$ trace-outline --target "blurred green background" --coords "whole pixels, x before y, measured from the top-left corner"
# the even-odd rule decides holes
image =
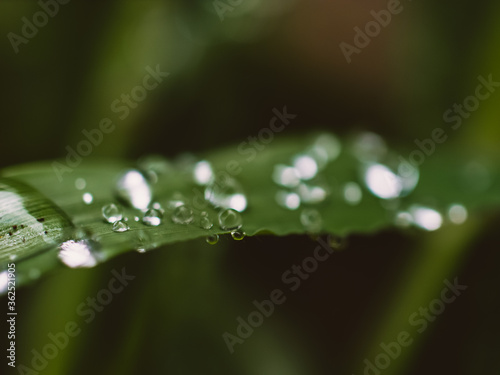
[[[93,150],[91,157],[136,158],[153,152],[170,158],[187,151],[203,155],[204,151],[242,142],[269,124],[273,108],[285,106],[298,117],[285,132],[290,135],[325,129],[341,135],[362,129],[377,132],[393,144],[411,148],[415,138],[427,138],[433,129],[443,125],[443,111],[474,92],[478,75],[500,77],[500,6],[494,1],[401,2],[403,10],[348,64],[339,47],[340,42],[353,43],[354,27],[362,27],[373,18],[369,11],[387,9],[387,1],[265,0],[220,1],[228,7],[221,19],[212,0],[68,2],[15,53],[7,34],[12,32],[22,36],[23,16],[30,20],[42,8],[36,1],[4,0],[0,1],[0,68],[2,79],[0,167],[62,157],[83,138],[82,131],[97,128],[102,117],[118,118],[110,107],[113,102],[142,82],[147,65],[171,74],[122,120],[115,120],[117,129]],[[224,331],[235,333],[238,315],[246,318],[253,309],[252,300],[266,300],[273,289],[282,288],[281,273],[311,254],[317,244],[306,236],[279,238],[267,236],[236,242],[223,238],[216,247],[197,240],[144,254],[128,254],[90,270],[67,270],[56,272],[30,286],[18,290],[18,362],[31,367],[32,349],[41,350],[49,341],[47,334],[62,331],[67,321],[77,321],[83,331],[39,373],[48,374],[344,374],[363,374],[364,358],[372,360],[381,350],[378,343],[394,341],[400,331],[411,330],[407,316],[439,296],[443,280],[457,278],[469,288],[381,374],[500,374],[498,339],[500,304],[498,300],[498,211],[471,218],[462,228],[447,228],[433,233],[386,231],[374,234],[350,236],[347,247],[327,260],[259,329],[231,355],[222,338]],[[467,154],[497,160],[500,137],[499,93],[483,103],[449,139]],[[76,307],[108,284],[112,269],[124,268],[137,278],[87,325],[77,313]],[[2,363],[2,372],[17,373]]]

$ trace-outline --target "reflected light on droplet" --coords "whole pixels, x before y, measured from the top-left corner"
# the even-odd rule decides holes
[[[237,211],[242,212],[247,208],[247,200],[244,194],[237,194],[232,196],[231,196],[228,204],[228,208],[231,208]]]
[[[443,220],[440,213],[432,209],[424,207],[415,207],[411,209],[413,221],[417,226],[421,228],[429,231],[433,231],[439,229],[442,225]]]
[[[92,194],[87,192],[83,194],[83,199],[84,203],[88,205],[92,203],[93,201],[93,196]]]
[[[298,194],[294,193],[290,193],[285,191],[279,191],[276,195],[276,200],[279,205],[290,210],[295,210],[299,208],[300,206],[301,200]]]
[[[58,256],[61,261],[66,265],[72,268],[87,268],[95,266],[97,263],[97,261],[93,254],[87,241],[82,240],[78,241],[69,240],[60,245],[60,250]]]
[[[119,195],[135,208],[143,210],[148,207],[152,199],[152,192],[149,184],[141,173],[135,170],[131,170],[121,177],[117,184],[117,190]]]
[[[213,170],[211,164],[207,161],[201,161],[197,163],[196,164],[194,168],[193,174],[195,182],[200,185],[207,185],[213,180],[214,176]]]
[[[388,199],[397,198],[400,194],[402,190],[402,186],[400,178],[384,165],[378,164],[372,164],[366,169],[364,179],[365,177],[365,182],[369,190],[378,197],[384,199]]]
[[[448,211],[448,217],[451,222],[458,225],[462,224],[467,220],[468,216],[468,212],[466,208],[462,205],[459,204],[455,204],[451,206],[450,207]]]
[[[295,158],[293,163],[294,167],[297,171],[301,179],[305,180],[309,180],[313,178],[317,175],[318,170],[318,166],[315,160],[310,156],[306,155],[302,155]]]
[[[7,292],[8,280],[8,273],[7,271],[3,271],[1,272],[0,273],[0,295],[3,294],[5,294]]]

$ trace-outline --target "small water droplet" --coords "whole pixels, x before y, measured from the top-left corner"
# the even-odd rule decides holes
[[[321,215],[318,210],[312,209],[305,209],[301,211],[300,220],[303,226],[309,231],[314,233],[318,233],[321,230],[322,226],[322,219]]]
[[[181,205],[176,208],[172,216],[172,221],[177,224],[186,225],[192,223],[194,219],[194,215],[193,211],[189,207],[185,205]]]
[[[75,185],[76,189],[81,190],[85,189],[86,185],[86,180],[82,178],[77,178],[75,181]]]
[[[246,234],[244,232],[240,231],[234,231],[230,233],[233,239],[238,241],[243,240],[246,236]]]
[[[328,243],[329,245],[332,249],[337,251],[342,250],[347,246],[347,238],[336,235],[329,235],[328,238]]]
[[[343,193],[344,197],[344,198],[347,203],[351,205],[355,205],[359,204],[362,198],[362,191],[360,187],[357,183],[353,182],[349,182],[344,185]]]
[[[212,228],[213,227],[213,223],[209,217],[207,216],[202,216],[200,219],[200,225],[202,229],[208,230]]]
[[[104,218],[108,223],[113,223],[117,221],[122,220],[123,215],[121,209],[116,205],[112,203],[102,207],[102,215]]]
[[[275,198],[276,198],[276,202],[282,207],[286,208],[290,210],[295,210],[299,208],[301,203],[301,201],[300,197],[297,193],[284,191],[278,191]]]
[[[231,209],[227,209],[219,212],[219,223],[220,227],[224,230],[229,230],[233,231],[241,228],[242,224],[242,219],[240,213],[235,210]]]
[[[135,222],[139,222],[140,220],[141,219],[137,216],[134,216],[134,220]]]
[[[91,193],[87,192],[83,194],[82,198],[85,204],[90,205],[93,201],[93,195]]]
[[[468,212],[465,206],[464,206],[460,204],[454,204],[449,207],[448,212],[448,217],[451,222],[458,225],[465,223],[468,217]]]
[[[152,237],[148,231],[142,230],[140,230],[135,233],[135,243],[136,251],[140,253],[144,253],[149,250],[153,248],[154,248],[154,244],[152,240]]]
[[[214,234],[212,235],[208,235],[206,238],[206,242],[211,245],[214,245],[218,243],[219,239],[219,235],[218,234]]]
[[[144,210],[148,208],[152,199],[152,191],[150,186],[143,174],[136,170],[129,170],[120,177],[115,187],[115,192],[118,198],[132,207],[137,209]]]
[[[213,169],[209,161],[203,160],[198,162],[194,165],[193,172],[193,176],[194,180],[197,184],[202,186],[207,185],[212,182],[214,178],[214,174]]]
[[[161,224],[162,220],[162,216],[161,212],[156,209],[152,208],[154,209],[149,209],[144,215],[142,219],[142,223],[149,226],[158,226]]]
[[[205,190],[205,199],[211,203],[216,207],[229,208],[242,212],[247,208],[247,198],[240,183],[232,178],[226,178],[224,181],[218,180],[208,186]]]
[[[274,167],[272,178],[275,183],[281,186],[288,187],[292,188],[298,186],[300,182],[300,177],[298,172],[295,168],[285,165],[279,164]]]
[[[84,240],[70,240],[61,244],[59,248],[58,258],[67,266],[73,268],[89,268],[95,266],[97,263],[97,259],[95,255],[90,241]]]
[[[121,232],[125,232],[129,230],[130,228],[128,225],[128,224],[121,220],[117,220],[119,221],[114,222],[112,228],[113,231],[116,232],[120,233]]]

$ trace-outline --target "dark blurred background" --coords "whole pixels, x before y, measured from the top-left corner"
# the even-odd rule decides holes
[[[62,157],[83,138],[82,131],[97,128],[104,117],[114,118],[117,129],[93,150],[92,156],[131,159],[155,152],[171,158],[187,150],[202,155],[205,151],[244,141],[269,124],[274,106],[298,115],[283,136],[324,129],[342,135],[363,129],[379,133],[391,143],[411,149],[414,139],[428,137],[433,129],[443,124],[443,111],[473,92],[478,75],[500,77],[500,7],[495,1],[401,1],[402,11],[348,63],[339,46],[343,42],[354,44],[355,26],[363,29],[377,11],[388,8],[388,1],[264,0],[121,1],[57,3],[57,13],[31,38],[13,48],[10,32],[22,37],[23,17],[29,20],[43,8],[36,1],[2,0],[0,4],[0,68],[2,79],[0,167]],[[216,246],[208,246],[202,241],[176,245],[145,254],[127,254],[92,270],[61,270],[17,292],[23,317],[19,323],[19,362],[29,365],[35,349],[46,345],[48,332],[61,331],[68,320],[81,322],[82,331],[40,374],[135,374],[152,373],[195,374],[363,374],[364,358],[373,359],[380,351],[379,342],[394,341],[412,313],[439,296],[443,280],[456,278],[469,287],[383,374],[500,374],[496,355],[500,352],[497,290],[500,280],[495,273],[499,260],[496,232],[499,216],[494,213],[471,219],[462,229],[450,228],[433,233],[389,231],[349,237],[347,247],[323,264],[254,334],[231,355],[223,342],[222,332],[235,332],[238,316],[246,317],[253,309],[252,301],[267,299],[273,289],[282,287],[281,274],[313,251],[316,245],[309,237],[250,237],[239,243],[224,239]],[[491,96],[451,138],[468,153],[497,152],[500,135],[498,98]],[[108,283],[111,270],[125,268],[138,278],[87,326],[75,312],[77,306]],[[110,105],[143,81],[146,66],[170,73],[124,120],[118,120]],[[430,296],[419,294],[419,290],[436,290]]]

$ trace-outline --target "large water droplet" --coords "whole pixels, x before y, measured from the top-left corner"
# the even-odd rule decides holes
[[[300,220],[302,224],[309,232],[316,233],[320,232],[322,227],[322,219],[321,215],[318,210],[312,209],[305,209],[301,211]]]
[[[150,185],[144,176],[138,170],[129,170],[120,177],[116,185],[115,190],[117,197],[132,207],[143,210],[147,209],[151,202],[153,194]]]
[[[272,177],[275,183],[281,186],[288,187],[292,188],[298,186],[300,182],[300,177],[298,172],[295,168],[285,165],[279,164],[274,167],[274,171]]]
[[[218,180],[205,188],[205,199],[211,203],[216,207],[229,208],[242,212],[247,208],[247,199],[240,183],[232,178],[227,178],[223,181]]]
[[[113,231],[119,233],[128,231],[130,228],[127,223],[122,220],[117,220],[119,221],[114,222],[112,228]]]
[[[211,245],[214,245],[218,243],[219,239],[219,235],[218,234],[214,234],[206,237],[206,242]]]
[[[364,181],[369,190],[376,196],[383,199],[391,199],[399,197],[403,189],[402,181],[397,175],[386,166],[379,164],[370,164],[365,168]]]
[[[154,209],[149,209],[144,215],[142,219],[142,223],[149,226],[158,226],[161,224],[162,220],[161,218],[162,216],[161,212],[159,210],[152,208]]]
[[[454,204],[449,207],[448,212],[448,217],[451,222],[458,225],[462,224],[466,221],[468,216],[468,212],[465,206],[458,204]]]
[[[112,203],[102,207],[102,215],[107,222],[109,223],[113,223],[119,220],[122,220],[123,215],[121,209],[116,205]]]
[[[97,259],[94,253],[92,243],[86,240],[70,240],[65,242],[60,245],[59,250],[58,257],[63,263],[69,267],[74,268],[89,268],[95,266],[97,263]]]
[[[172,216],[172,221],[177,224],[186,225],[192,223],[194,220],[194,214],[192,209],[185,205],[181,205],[176,208]]]
[[[297,191],[300,197],[301,202],[312,204],[317,204],[324,201],[327,197],[329,193],[326,186],[322,186],[316,185],[318,186],[310,185],[305,183],[301,183],[296,191]]]
[[[241,228],[242,224],[242,219],[240,213],[232,209],[228,209],[221,211],[219,214],[219,223],[220,227],[224,230],[229,230],[233,231]]]
[[[286,208],[290,210],[295,210],[299,208],[301,203],[300,197],[297,193],[284,191],[278,191],[276,195],[276,202],[282,207]]]
[[[419,206],[413,206],[409,209],[412,216],[414,224],[423,229],[430,231],[434,231],[440,228],[442,225],[443,220],[441,214],[435,210],[427,207]]]

